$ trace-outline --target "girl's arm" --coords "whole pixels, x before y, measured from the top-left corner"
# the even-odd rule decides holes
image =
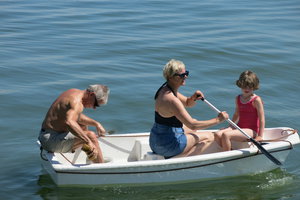
[[[258,136],[258,140],[262,140],[263,139],[263,135],[265,127],[265,119],[264,108],[262,100],[259,96],[258,98],[255,99],[254,104],[257,110],[259,121],[260,123]]]
[[[236,97],[235,102],[235,111],[232,118],[232,121],[237,124],[239,119],[239,113],[238,102],[237,104],[238,99]]]

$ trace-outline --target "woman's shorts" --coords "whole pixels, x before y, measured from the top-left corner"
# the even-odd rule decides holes
[[[150,137],[150,146],[153,152],[160,155],[165,156],[163,157],[168,158],[181,154],[184,150],[185,148],[187,143],[187,139],[185,134],[183,128],[173,127],[168,126],[159,124],[155,122],[151,130]]]
[[[44,149],[50,152],[56,152],[63,153],[70,152],[72,149],[74,142],[76,138],[71,132],[65,133],[58,133],[54,131],[50,130],[41,130],[38,138],[43,148]]]

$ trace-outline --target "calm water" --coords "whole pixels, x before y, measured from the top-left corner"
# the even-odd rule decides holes
[[[95,111],[87,109],[86,114],[102,122],[106,129],[120,133],[149,131],[153,121],[153,95],[163,81],[162,67],[171,58],[182,60],[191,74],[185,87],[180,88],[183,94],[190,95],[197,89],[203,91],[209,101],[221,109],[233,114],[235,96],[241,91],[233,84],[243,70],[250,69],[257,73],[261,82],[261,88],[256,92],[264,99],[267,127],[286,126],[299,129],[300,110],[299,105],[300,90],[299,85],[300,63],[300,2],[296,0],[261,1],[257,0],[247,1],[222,0],[202,1],[153,0],[145,1],[132,0],[116,1],[101,0],[53,1],[0,1],[0,123],[1,145],[0,199],[244,199],[300,199],[300,162],[298,156],[300,147],[295,148],[282,169],[262,174],[202,182],[159,186],[127,187],[128,186],[75,188],[56,187],[39,163],[39,150],[35,144],[42,119],[53,100],[63,91],[70,88],[85,89],[89,84],[100,83],[107,85],[112,89],[108,105]],[[215,116],[214,112],[200,101],[197,106],[189,110],[193,117],[204,120]]]

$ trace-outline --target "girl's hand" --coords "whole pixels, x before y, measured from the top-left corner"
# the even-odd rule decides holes
[[[256,139],[255,140],[260,142],[261,141],[264,139],[260,136],[258,136],[254,138]]]

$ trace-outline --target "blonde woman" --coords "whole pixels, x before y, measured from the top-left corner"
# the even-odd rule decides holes
[[[155,95],[155,122],[151,130],[150,137],[150,146],[153,152],[163,156],[166,158],[197,155],[202,153],[210,144],[214,139],[213,133],[209,132],[204,132],[200,133],[195,131],[200,129],[204,129],[218,124],[222,122],[226,119],[228,119],[228,114],[225,112],[220,113],[216,118],[204,121],[193,119],[187,111],[185,107],[193,107],[200,98],[203,97],[202,91],[196,90],[192,96],[187,97],[177,91],[181,86],[185,85],[189,73],[186,69],[184,64],[180,61],[172,59],[165,66],[163,70],[163,74],[166,81],[158,90]]]

